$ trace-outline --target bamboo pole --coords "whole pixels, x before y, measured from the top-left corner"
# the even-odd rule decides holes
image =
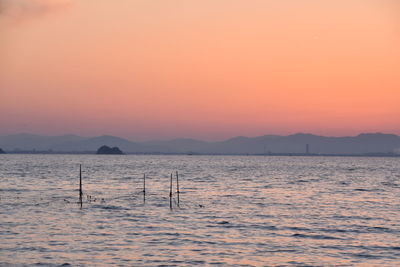
[[[143,179],[143,192],[145,195],[146,189],[146,174],[144,174]]]
[[[173,175],[171,172],[170,181],[170,191],[169,195],[170,201],[170,209],[172,209],[172,185]]]
[[[177,195],[178,207],[180,202],[179,193],[180,195],[179,186],[179,180],[178,171],[176,171],[176,175],[177,187]]]
[[[82,198],[83,194],[82,189],[82,172],[81,163],[79,166],[79,195],[80,205],[82,209]]]
[[[143,200],[145,203],[146,188],[146,174],[144,174],[143,179]]]

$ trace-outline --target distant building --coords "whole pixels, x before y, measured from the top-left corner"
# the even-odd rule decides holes
[[[306,144],[306,154],[309,154],[310,152],[309,148],[309,144]]]

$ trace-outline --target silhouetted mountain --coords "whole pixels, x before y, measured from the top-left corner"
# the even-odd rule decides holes
[[[363,134],[353,137],[330,137],[318,136],[310,134],[297,134],[286,136],[270,136],[251,138],[234,138],[216,145],[216,151],[225,151],[225,153],[254,153],[258,154],[267,153],[306,153],[306,145],[309,144],[310,153],[325,154],[354,154],[377,153],[389,153],[393,152],[400,147],[400,137],[395,135],[383,134]]]
[[[80,136],[74,135],[50,136],[44,136],[32,134],[24,133],[19,134],[3,136],[0,136],[0,146],[5,150],[12,150],[16,149],[25,150],[34,150],[32,149],[41,150],[48,150],[61,143],[68,143],[75,142],[86,138]]]
[[[101,136],[83,139],[75,142],[64,143],[54,146],[54,150],[67,151],[96,151],[100,146],[104,145],[112,147],[129,147],[134,146],[134,143],[122,138],[106,135]]]
[[[121,155],[124,153],[117,147],[112,147],[112,148],[108,146],[104,145],[97,150],[96,154],[100,154],[113,155]]]
[[[126,139],[121,138],[107,135],[89,138],[88,138],[74,142],[65,143],[54,146],[54,150],[59,151],[96,151],[100,146],[105,145],[112,147],[118,147],[125,151],[129,152],[144,153],[159,152],[160,148],[150,145],[144,145],[146,144],[132,142]]]
[[[0,147],[0,154],[4,154],[5,153]]]
[[[287,136],[268,135],[250,138],[241,136],[232,138],[221,142],[207,142],[191,139],[177,139],[165,141],[155,141],[136,143],[122,138],[111,136],[100,136],[87,138],[73,135],[55,136],[43,136],[28,134],[21,134],[5,136],[0,137],[0,146],[6,151],[11,151],[15,149],[26,150],[50,150],[62,152],[69,152],[73,151],[78,152],[94,152],[101,146],[118,147],[122,150],[128,153],[199,153],[222,154],[237,154],[302,153],[306,153],[306,146],[308,143],[310,153],[317,154],[357,154],[380,153],[396,153],[400,154],[400,137],[396,135],[377,133],[346,137],[328,137],[300,133]]]

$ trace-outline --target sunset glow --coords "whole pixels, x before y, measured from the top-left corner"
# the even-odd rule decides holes
[[[239,135],[287,134],[305,132],[327,135],[352,135],[364,132],[384,132],[400,134],[400,3],[396,0],[353,0],[341,1],[291,0],[269,1],[217,0],[190,1],[82,0],[58,1],[0,0],[0,135],[25,132],[53,135],[71,133],[85,135],[111,134],[135,140],[166,139],[182,137],[216,140]]]

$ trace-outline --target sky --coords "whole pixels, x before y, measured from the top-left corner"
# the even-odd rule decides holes
[[[169,0],[0,0],[0,135],[25,132],[50,135],[75,134],[90,136],[110,134],[138,141],[187,137],[205,140],[220,140],[235,136],[257,136],[267,134],[311,133],[332,136],[356,135],[363,132],[380,132],[400,134],[400,1],[394,0]]]

